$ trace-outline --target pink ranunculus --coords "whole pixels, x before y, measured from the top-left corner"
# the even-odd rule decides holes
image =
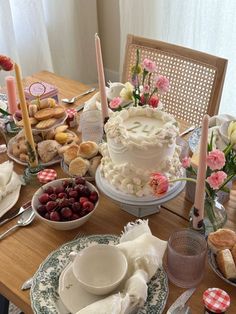
[[[148,94],[150,90],[150,86],[148,85],[144,85],[143,89],[143,93],[146,94]]]
[[[143,61],[142,65],[145,70],[149,72],[154,72],[156,70],[156,66],[155,62],[152,61],[152,60],[145,58]]]
[[[225,156],[223,152],[217,149],[214,150],[208,153],[207,160],[207,166],[209,166],[211,170],[218,170],[222,169],[225,164]]]
[[[14,66],[14,64],[12,60],[8,57],[4,55],[0,55],[0,70],[9,71],[13,70]]]
[[[162,75],[158,75],[156,79],[156,84],[155,82],[156,87],[159,91],[162,94],[169,91],[169,82],[168,78]]]
[[[157,107],[159,103],[159,98],[155,95],[154,95],[149,99],[148,103],[151,107],[156,108],[157,108]]]
[[[191,162],[191,158],[186,156],[186,158],[185,156],[182,160],[182,167],[186,169],[186,168],[190,167]]]
[[[109,104],[110,108],[112,109],[116,109],[121,105],[122,101],[123,100],[119,97],[114,97],[116,98],[113,98]]]
[[[152,187],[154,195],[159,196],[161,196],[167,192],[169,185],[169,183],[167,177],[161,173],[156,172],[151,174],[150,179],[149,185]]]
[[[227,177],[227,174],[223,171],[216,171],[218,172],[213,172],[206,180],[209,184],[211,188],[215,190],[220,188],[219,187],[224,183],[224,182]]]

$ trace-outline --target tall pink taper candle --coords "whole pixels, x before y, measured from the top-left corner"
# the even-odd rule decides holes
[[[97,66],[98,78],[99,86],[101,101],[101,105],[103,120],[104,122],[108,117],[108,104],[107,100],[106,91],[105,81],[103,63],[101,49],[100,39],[98,35],[99,34],[95,34],[95,42],[96,56]]]
[[[201,229],[203,226],[204,210],[205,190],[206,168],[207,164],[206,163],[207,152],[208,138],[209,116],[206,114],[203,118],[202,122],[201,135],[200,141],[199,162],[197,174],[197,179],[195,197],[194,205],[193,224],[193,228],[197,230]]]
[[[15,80],[14,76],[6,76],[5,80],[6,84],[7,91],[8,105],[8,111],[12,114],[14,114],[16,112],[17,108],[16,88]]]

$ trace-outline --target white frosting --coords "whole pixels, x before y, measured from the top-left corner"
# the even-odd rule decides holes
[[[179,158],[180,150],[176,143],[176,137],[178,134],[178,128],[175,119],[170,115],[160,110],[149,107],[132,107],[113,114],[105,126],[107,139],[107,143],[103,143],[100,148],[103,157],[101,163],[101,174],[115,187],[119,190],[125,193],[135,195],[139,197],[151,195],[152,191],[149,185],[151,172],[161,172],[166,175],[169,179],[173,179],[182,176],[182,167]]]

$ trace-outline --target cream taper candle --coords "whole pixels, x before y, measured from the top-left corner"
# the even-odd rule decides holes
[[[22,113],[23,124],[27,147],[28,150],[29,162],[30,167],[34,168],[38,166],[38,160],[36,152],[34,140],[30,122],[29,119],[28,111],[22,83],[20,67],[15,63],[14,67],[15,71],[17,87],[20,101],[20,105]]]
[[[208,114],[203,117],[202,123],[201,134],[200,143],[199,158],[199,162],[197,174],[197,178],[195,196],[194,206],[193,221],[193,229],[194,229],[198,230],[202,228],[203,224],[204,212],[205,190],[206,170],[207,165],[206,160],[207,156],[208,136],[209,118]]]
[[[99,34],[95,34],[95,40],[96,56],[97,66],[98,78],[99,86],[101,101],[101,105],[103,120],[104,122],[108,117],[108,104],[107,100],[106,91],[105,81],[103,63],[101,49],[100,39],[98,35]]]

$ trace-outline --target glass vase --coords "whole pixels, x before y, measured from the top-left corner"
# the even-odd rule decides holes
[[[224,206],[220,203],[219,203],[217,198],[213,198],[207,197],[205,198],[204,213],[204,230],[201,230],[205,235],[206,236],[210,233],[215,231],[224,226],[227,220],[227,213]],[[192,220],[194,207],[192,207],[190,211],[190,228],[194,228],[192,226]]]

